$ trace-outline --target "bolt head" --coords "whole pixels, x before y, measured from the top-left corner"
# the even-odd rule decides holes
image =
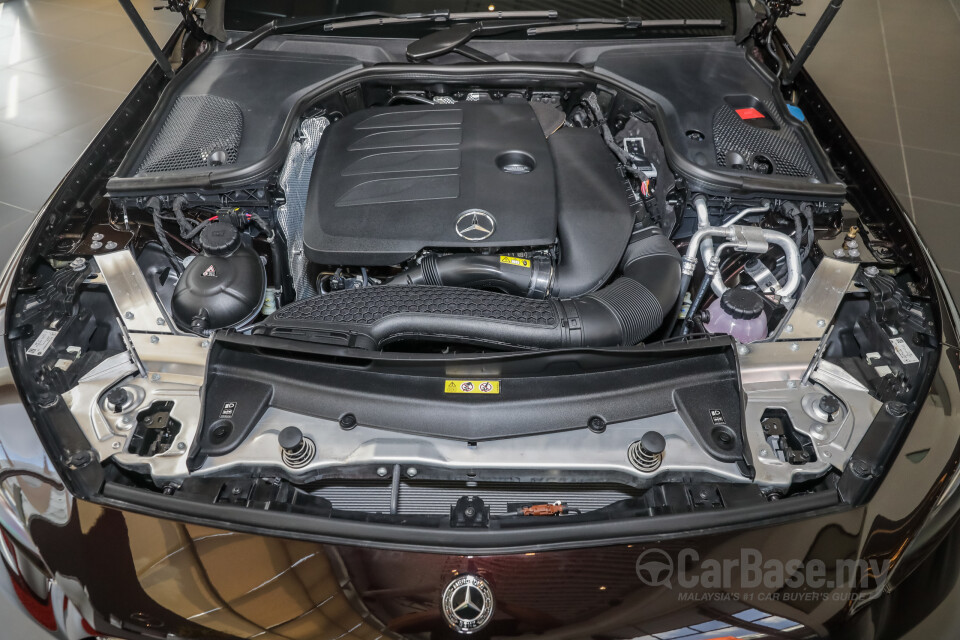
[[[832,395],[823,395],[818,402],[818,409],[821,411],[832,420],[839,412],[841,408],[841,404],[838,398]]]
[[[872,265],[864,268],[864,274],[869,277],[874,277],[879,275],[879,271],[878,267]]]
[[[765,448],[761,448],[759,451],[759,455],[763,456],[767,456],[769,453],[769,451]]]
[[[828,451],[825,450],[821,452],[821,453],[824,458],[829,458],[831,457],[831,453]]]
[[[819,424],[818,424],[814,426],[814,431],[818,433],[823,433],[824,429],[823,425]]]
[[[166,324],[164,319],[162,318],[158,318],[156,319],[156,323],[158,326],[162,326]]]
[[[115,449],[120,449],[121,445],[122,444],[118,441],[114,441],[112,444],[112,448]]]
[[[105,245],[105,249],[109,250],[113,250],[117,248],[118,244],[116,242],[112,241],[108,241]]]
[[[414,467],[411,467],[407,469],[406,474],[408,477],[414,477],[418,474],[418,470]]]
[[[791,333],[795,330],[792,324],[787,324],[783,330],[787,333]]]
[[[203,341],[202,341],[200,346],[203,348],[209,348],[210,344],[209,341],[205,340]]]
[[[99,241],[103,239],[105,236],[101,233],[97,232],[97,233],[92,234],[92,240],[95,241]]]
[[[739,355],[744,356],[748,355],[750,353],[750,349],[748,346],[741,344],[742,345],[738,345],[737,350]]]
[[[388,473],[388,469],[385,467],[379,467],[376,472],[379,477],[385,477]]]
[[[818,327],[822,328],[826,326],[826,320],[822,319],[818,319],[816,323]]]
[[[150,341],[152,344],[156,344],[159,343],[159,337],[155,335],[153,335],[152,337],[151,335]]]
[[[909,407],[903,402],[891,400],[885,403],[884,408],[887,412],[889,414],[894,417],[901,417],[906,416],[909,411]]]
[[[797,386],[797,382],[794,380],[788,380],[787,383],[787,388],[791,389],[795,389]]]
[[[800,348],[798,343],[791,343],[790,348],[790,350],[795,352],[799,350],[799,348]]]
[[[92,241],[90,246],[92,250],[97,250],[101,248],[102,248],[103,244],[102,243],[98,241],[94,241],[93,243]]]
[[[161,378],[160,374],[156,373],[152,374],[150,378],[152,382],[158,382],[162,379]]]
[[[132,319],[135,317],[134,316],[133,312],[129,311],[128,311],[124,313],[124,317],[127,319]]]

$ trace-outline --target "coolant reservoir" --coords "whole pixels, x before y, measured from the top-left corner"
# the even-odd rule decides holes
[[[730,335],[741,343],[749,343],[765,338],[767,334],[767,319],[764,309],[764,303],[761,295],[754,291],[739,288],[726,290],[719,299],[715,300],[708,306],[709,319],[705,324],[705,328],[710,332]]]
[[[245,241],[237,228],[226,222],[214,222],[201,231],[199,239],[203,252],[188,264],[176,285],[172,299],[172,314],[179,327],[202,334],[218,329],[242,325],[256,317],[263,303],[266,281],[264,266],[255,250]]]

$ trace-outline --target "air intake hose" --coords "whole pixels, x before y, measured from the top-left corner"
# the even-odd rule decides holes
[[[538,300],[513,295],[447,286],[382,286],[339,292],[300,301],[282,308],[265,321],[258,333],[303,338],[335,344],[372,349],[403,339],[424,339],[526,348],[601,347],[637,344],[661,326],[680,293],[680,257],[673,244],[652,226],[638,234],[634,242],[628,245],[621,263],[622,276],[600,291],[573,298]]]
[[[531,259],[493,255],[479,255],[470,253],[441,256],[427,254],[417,266],[407,270],[389,281],[387,285],[428,285],[491,289],[525,297],[542,299],[547,297],[553,283],[554,271],[550,258],[543,256],[536,256]]]

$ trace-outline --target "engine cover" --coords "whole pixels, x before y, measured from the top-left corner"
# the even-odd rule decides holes
[[[304,247],[307,258],[316,263],[335,265],[382,266],[401,263],[425,248],[512,248],[553,245],[557,234],[557,199],[553,161],[539,121],[528,103],[520,101],[504,103],[465,103],[437,106],[422,105],[373,108],[353,113],[328,127],[320,143],[313,168],[304,220]]]

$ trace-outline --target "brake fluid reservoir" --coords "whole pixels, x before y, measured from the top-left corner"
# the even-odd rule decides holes
[[[765,338],[767,334],[767,320],[762,296],[754,291],[743,289],[727,289],[719,299],[714,300],[708,308],[709,319],[705,324],[705,328],[712,333],[720,333],[730,335],[741,343],[749,343]]]

